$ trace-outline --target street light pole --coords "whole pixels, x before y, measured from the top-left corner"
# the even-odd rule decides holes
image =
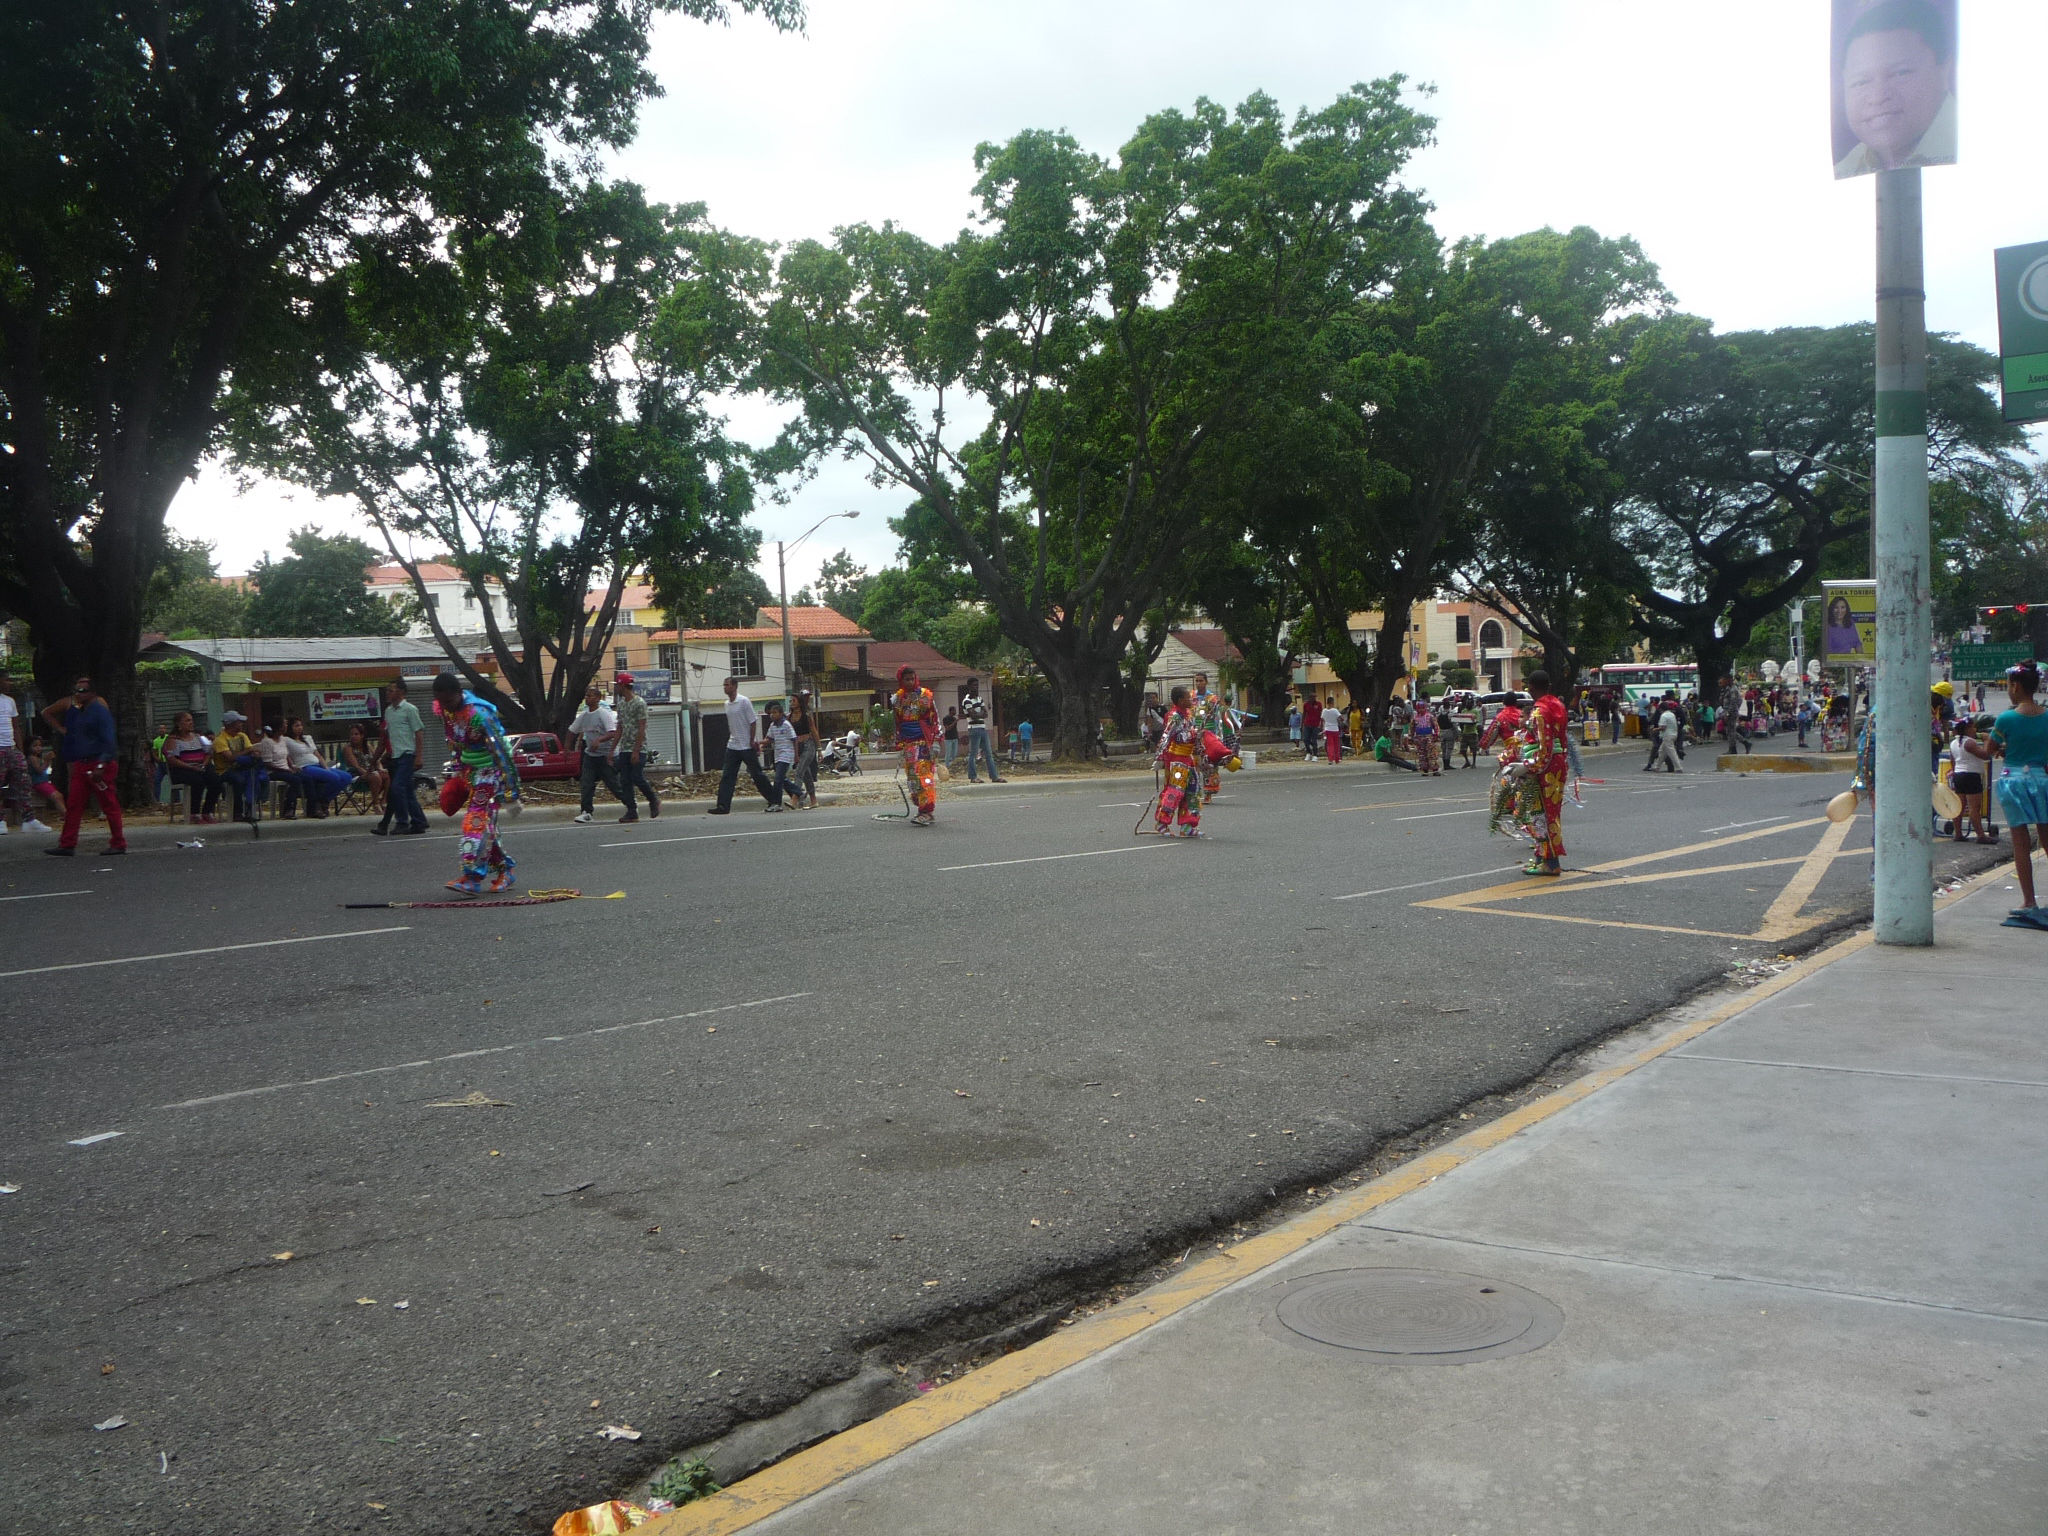
[[[857,509],[827,515],[785,546],[784,541],[777,540],[778,562],[778,581],[782,638],[783,678],[786,693],[793,692],[795,677],[793,645],[786,580],[786,550],[795,548],[807,539],[827,522],[840,518],[855,519],[860,515]]]
[[[1874,801],[1875,878],[1874,927],[1878,944],[1924,946],[1933,944],[1931,777],[1928,764],[1929,660],[1931,645],[1931,572],[1927,446],[1926,346],[1921,172],[1915,167],[1877,173],[1876,407],[1875,522],[1877,613],[1876,735]]]

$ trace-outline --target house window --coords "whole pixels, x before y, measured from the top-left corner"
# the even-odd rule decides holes
[[[627,648],[621,647],[615,650],[615,665],[617,670],[622,671],[628,670],[630,666]]]
[[[763,644],[759,642],[732,642],[728,645],[730,674],[741,679],[762,679],[765,675],[763,664]]]
[[[681,646],[672,644],[664,644],[657,647],[658,664],[660,668],[672,672],[678,672],[681,667]]]
[[[815,644],[801,644],[795,647],[797,668],[804,674],[815,675],[824,671],[826,666],[824,646]]]
[[[1455,616],[1455,642],[1462,645],[1469,645],[1472,639],[1471,628],[1471,618],[1469,614],[1460,614]]]
[[[435,612],[439,611],[441,603],[441,594],[437,593],[429,593],[427,596],[427,603],[429,608]]]
[[[1499,650],[1505,647],[1503,627],[1496,621],[1487,620],[1481,626],[1479,644],[1484,650]]]

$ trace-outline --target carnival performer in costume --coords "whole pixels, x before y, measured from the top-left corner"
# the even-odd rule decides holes
[[[1441,738],[1439,723],[1426,695],[1418,695],[1412,724],[1417,769],[1420,774],[1438,776],[1442,774]]]
[[[1210,692],[1207,672],[1197,670],[1194,676],[1190,699],[1190,711],[1198,732],[1212,732],[1233,755],[1237,751],[1239,735],[1235,713],[1219,695]],[[1220,773],[1217,763],[1197,752],[1200,763],[1200,793],[1204,799],[1213,800],[1220,791]]]
[[[1525,874],[1559,876],[1565,850],[1562,839],[1563,804],[1570,767],[1567,712],[1562,701],[1551,689],[1547,673],[1538,670],[1527,679],[1534,701],[1522,735],[1526,744],[1523,759],[1540,795],[1540,823],[1534,823],[1536,855],[1524,869]]]
[[[469,785],[459,844],[462,873],[446,887],[462,895],[509,892],[515,885],[514,862],[499,843],[497,826],[500,803],[521,800],[517,765],[495,708],[465,691],[453,674],[440,674],[433,684],[434,706]]]
[[[933,748],[942,736],[942,724],[932,692],[921,686],[915,668],[905,664],[897,673],[898,688],[888,702],[895,716],[897,740],[906,776],[916,787],[911,825],[928,826],[934,823],[936,804],[936,765]]]
[[[1202,744],[1203,729],[1193,713],[1190,690],[1183,685],[1172,689],[1170,707],[1161,734],[1154,764],[1164,770],[1165,783],[1159,794],[1155,816],[1155,831],[1161,836],[1201,837],[1200,822],[1201,799],[1199,776],[1205,759]]]

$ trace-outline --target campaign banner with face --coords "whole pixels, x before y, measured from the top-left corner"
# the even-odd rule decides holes
[[[1832,0],[1833,161],[1837,179],[1892,169],[1957,163],[1956,80],[1957,0]]]
[[[1822,646],[1825,663],[1829,666],[1856,665],[1876,665],[1877,595],[1875,582],[1823,582],[1825,604],[1822,631]]]

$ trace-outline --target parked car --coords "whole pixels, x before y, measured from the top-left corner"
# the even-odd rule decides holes
[[[573,749],[564,747],[554,733],[524,733],[513,740],[513,751],[522,781],[535,781],[580,777],[580,755]]]

